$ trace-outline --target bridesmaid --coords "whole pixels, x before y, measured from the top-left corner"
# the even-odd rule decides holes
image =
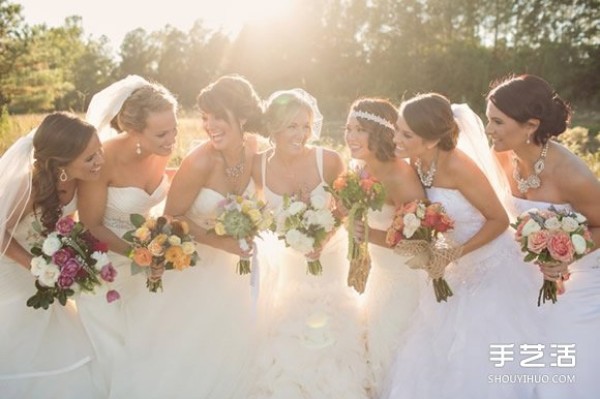
[[[238,275],[236,265],[240,256],[247,257],[252,254],[241,249],[234,238],[208,233],[219,211],[219,205],[228,194],[253,194],[255,190],[251,179],[252,161],[258,147],[256,137],[249,132],[260,131],[262,116],[262,104],[251,83],[239,75],[226,75],[211,83],[200,92],[197,101],[208,140],[195,148],[186,156],[174,177],[164,213],[186,220],[196,241],[196,247],[201,259],[198,265],[178,275],[176,280],[168,289],[173,305],[162,314],[161,322],[178,328],[177,338],[164,336],[164,341],[173,340],[157,350],[164,352],[164,365],[155,371],[162,384],[149,381],[135,392],[147,392],[136,396],[218,398],[247,398],[250,381],[250,365],[256,341],[254,321],[252,315],[251,275]]]
[[[600,242],[600,183],[582,160],[552,138],[565,132],[571,115],[570,108],[546,81],[534,75],[520,75],[497,82],[487,97],[487,133],[492,140],[495,153],[509,182],[509,188],[512,198],[509,208],[513,208],[513,217],[531,208],[545,209],[551,206],[575,210],[586,217],[596,246],[593,251],[580,260],[568,265],[564,264],[557,267],[539,265],[547,280],[557,280],[564,285],[565,291],[555,304],[547,303],[538,311],[542,313],[547,359],[555,350],[551,345],[564,344],[575,344],[575,368],[553,368],[548,361],[543,371],[549,374],[567,374],[575,376],[575,382],[568,384],[545,383],[537,387],[538,398],[594,398],[600,390],[600,381],[596,375],[600,365],[595,335],[600,329],[600,253],[597,249]],[[570,278],[563,282],[560,276],[570,273]],[[536,292],[531,292],[533,300]]]
[[[39,127],[13,144],[0,159],[0,265],[0,378],[0,398],[99,398],[104,397],[93,383],[91,369],[93,350],[79,319],[74,305],[70,299],[64,307],[55,301],[47,310],[26,307],[27,300],[35,291],[34,279],[29,270],[33,256],[29,251],[32,240],[41,238],[31,224],[41,224],[43,235],[51,232],[61,216],[74,213],[77,206],[77,191],[81,182],[97,180],[104,162],[101,145],[94,127],[73,115],[58,112],[46,116]],[[102,295],[100,299],[106,307],[117,305],[106,303],[106,298]]]
[[[417,175],[409,164],[395,154],[404,155],[393,141],[399,112],[389,101],[377,98],[362,98],[354,102],[350,108],[346,124],[345,139],[353,159],[364,164],[366,172],[383,183],[387,194],[386,201],[381,211],[369,211],[368,217],[369,227],[369,251],[372,261],[372,266],[365,290],[363,303],[366,314],[368,359],[373,379],[371,393],[374,398],[380,393],[382,383],[385,379],[395,352],[402,345],[402,334],[409,325],[412,314],[417,306],[419,282],[419,273],[410,269],[403,263],[405,259],[392,251],[386,243],[386,231],[391,225],[395,209],[405,203],[418,199],[426,199],[425,194]],[[360,224],[354,229],[362,232],[363,228]]]
[[[142,336],[131,337],[133,328],[143,326],[151,329],[152,306],[160,300],[160,296],[151,294],[146,290],[144,273],[132,276],[130,270],[131,261],[127,256],[130,246],[121,238],[126,231],[134,229],[129,218],[132,212],[148,216],[153,208],[166,198],[169,183],[164,171],[174,146],[177,130],[177,103],[172,94],[159,84],[149,82],[138,76],[133,75],[113,84],[94,96],[88,110],[88,119],[96,124],[102,137],[119,131],[103,142],[106,162],[98,180],[81,185],[80,196],[82,205],[79,210],[81,221],[101,240],[108,244],[112,261],[118,273],[115,282],[122,297],[118,307],[106,307],[97,297],[82,295],[77,303],[83,323],[91,338],[99,360],[98,377],[102,380],[107,396],[116,390],[113,383],[116,377],[119,390],[130,384],[126,373],[118,370],[129,367],[134,352],[126,352],[123,348],[132,349],[130,343],[146,343]],[[121,360],[116,362],[117,355]]]

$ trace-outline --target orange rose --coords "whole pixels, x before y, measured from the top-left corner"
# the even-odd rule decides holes
[[[333,183],[333,187],[335,191],[340,191],[346,187],[347,186],[347,182],[344,176],[339,176]]]
[[[152,258],[153,258],[151,253],[147,248],[139,247],[134,249],[132,253],[132,257],[134,261],[138,266],[145,267],[149,266],[152,262]]]
[[[173,266],[176,270],[180,271],[185,269],[189,267],[191,263],[191,258],[188,254],[178,258],[173,262]]]
[[[166,262],[170,262],[174,264],[176,263],[178,259],[182,258],[185,256],[181,247],[179,246],[170,246],[165,253],[165,260]]]
[[[364,179],[360,181],[360,185],[363,191],[368,192],[366,193],[370,192],[372,187],[375,183],[375,181],[374,180],[369,178],[370,179]]]

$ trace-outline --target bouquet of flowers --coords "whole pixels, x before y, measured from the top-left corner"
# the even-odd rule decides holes
[[[157,218],[150,217],[146,218],[139,214],[132,214],[129,219],[135,228],[125,233],[123,239],[131,243],[129,256],[132,260],[132,274],[136,274],[144,268],[150,267],[150,272],[147,279],[147,288],[152,292],[162,291],[162,274],[164,270],[176,270],[181,271],[195,265],[199,258],[195,246],[193,238],[189,233],[189,225],[184,221],[166,216],[161,216]]]
[[[458,258],[461,252],[459,248],[452,247],[440,236],[453,228],[454,222],[449,217],[440,203],[427,200],[414,200],[397,209],[391,227],[387,230],[386,242],[398,253],[405,256],[413,256],[406,264],[413,269],[424,269],[432,280],[437,302],[444,301],[449,297],[453,295],[452,291],[444,277],[444,269],[452,261]]]
[[[113,267],[107,255],[108,248],[106,244],[99,241],[79,222],[67,215],[58,220],[53,231],[42,240],[32,245],[31,252],[35,256],[31,261],[31,273],[37,278],[35,284],[37,292],[27,300],[27,306],[37,309],[42,308],[47,309],[57,299],[60,304],[64,306],[68,298],[76,292],[94,292],[95,288],[114,281],[117,273]],[[116,290],[109,290],[106,295],[107,302],[112,302],[120,298]]]
[[[219,236],[230,236],[237,240],[241,249],[246,251],[250,249],[254,238],[258,236],[260,232],[269,229],[272,223],[272,214],[264,202],[253,197],[245,195],[239,195],[229,194],[219,205],[219,214],[216,219],[214,227],[210,230]],[[246,258],[240,258],[237,264],[237,272],[242,275],[251,273],[250,263],[250,259]]]
[[[516,230],[515,239],[521,244],[521,251],[525,253],[524,261],[533,262],[565,269],[564,266],[582,257],[590,251],[594,246],[585,216],[567,209],[559,210],[551,206],[548,210],[531,209],[518,216],[516,222],[510,225]],[[557,272],[555,276],[544,275],[544,281],[538,295],[538,307],[547,300],[556,303],[558,290],[557,281],[568,277],[568,272]]]
[[[339,220],[335,218],[330,208],[326,197],[321,195],[312,195],[308,204],[293,197],[284,196],[283,204],[274,212],[274,222],[271,229],[277,234],[278,238],[284,240],[286,245],[306,255],[320,248],[330,233],[340,224]],[[313,275],[321,275],[323,269],[319,259],[311,259],[307,258],[307,272]]]
[[[364,292],[370,268],[370,258],[368,252],[368,229],[367,210],[381,210],[385,201],[386,193],[383,184],[368,174],[362,167],[361,169],[351,170],[340,175],[334,182],[332,188],[326,188],[348,211],[347,225],[349,236],[348,258],[350,262],[350,268],[348,278],[348,285],[353,287],[360,293]],[[363,221],[365,228],[365,241],[360,243],[355,242],[353,226],[356,220]]]

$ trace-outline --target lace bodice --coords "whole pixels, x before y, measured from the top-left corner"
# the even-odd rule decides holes
[[[510,215],[515,217],[524,212],[530,209],[535,208],[542,210],[542,209],[546,209],[552,206],[559,210],[565,209],[572,210],[572,207],[568,204],[554,204],[541,201],[537,201],[520,198],[512,197],[513,204],[514,210],[517,213],[514,215]]]
[[[134,213],[145,215],[147,216],[153,208],[166,198],[169,184],[166,174],[157,188],[150,194],[138,187],[108,187],[107,202],[104,217],[104,225],[120,236],[133,227],[130,221],[130,215]]]
[[[460,190],[434,187],[426,189],[428,198],[433,202],[440,202],[444,207],[449,216],[455,221],[454,229],[447,233],[447,236],[459,244],[465,243],[479,231],[485,222],[485,218],[462,194]]]
[[[388,204],[384,204],[381,210],[377,211],[369,210],[368,213],[368,221],[369,227],[375,229],[385,231],[390,227],[393,220],[394,215],[395,211],[395,206]]]

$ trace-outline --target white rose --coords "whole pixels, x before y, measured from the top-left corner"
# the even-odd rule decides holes
[[[533,219],[531,219],[527,221],[527,222],[524,226],[521,233],[523,237],[526,237],[533,233],[541,230],[541,226]]]
[[[39,277],[44,271],[48,266],[48,264],[45,259],[41,256],[40,256],[32,258],[30,264],[30,271],[34,276]]]
[[[411,238],[416,231],[420,226],[420,221],[415,214],[411,213],[410,214],[406,214],[403,218],[404,224],[403,231],[403,235],[407,238]]]
[[[575,220],[576,218],[577,222],[581,224],[587,222],[587,218],[583,215],[577,212],[574,212],[575,216]]]
[[[544,226],[549,230],[557,230],[561,228],[561,224],[557,217],[551,217],[544,222]]]
[[[60,240],[57,235],[57,233],[53,232],[44,240],[42,248],[43,253],[49,256],[51,256],[57,251],[60,249],[62,244]]]
[[[579,224],[574,218],[570,217],[564,217],[561,222],[561,226],[564,231],[569,233],[575,231],[579,226]]]
[[[571,236],[571,240],[573,244],[575,251],[577,254],[582,255],[586,253],[587,247],[586,241],[584,237],[583,236],[578,234],[575,234]]]
[[[172,246],[177,246],[181,245],[181,240],[178,236],[174,235],[170,235],[172,236],[169,236],[168,241]]]
[[[92,253],[91,257],[96,260],[96,264],[94,265],[95,269],[100,270],[106,265],[111,262],[110,261],[107,254],[103,252],[95,251],[97,252]]]
[[[57,265],[52,264],[48,264],[46,268],[44,269],[42,274],[38,277],[38,281],[43,285],[49,287],[54,287],[60,275],[60,271]]]
[[[313,251],[314,243],[314,238],[306,236],[306,235],[295,229],[290,229],[286,234],[285,239],[289,246],[303,254],[309,253]]]
[[[291,215],[295,215],[300,212],[304,211],[306,208],[306,204],[300,201],[296,201],[291,203],[287,211]]]
[[[325,195],[317,194],[312,196],[311,197],[311,205],[316,209],[322,209],[327,207],[328,203],[328,199]]]
[[[329,209],[325,208],[316,212],[316,221],[318,225],[322,226],[325,231],[328,232],[332,231],[335,225],[335,219],[332,213]]]
[[[182,246],[183,253],[186,255],[190,255],[194,253],[195,249],[195,245],[193,242],[187,241],[185,242],[183,242],[181,246]]]

